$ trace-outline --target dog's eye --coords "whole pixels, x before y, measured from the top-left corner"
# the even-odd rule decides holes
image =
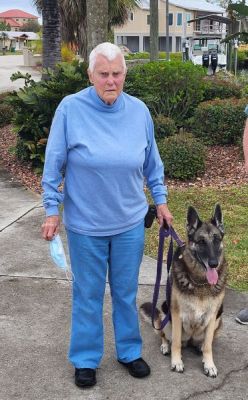
[[[215,244],[219,244],[221,241],[221,240],[218,236],[214,236],[214,242]]]

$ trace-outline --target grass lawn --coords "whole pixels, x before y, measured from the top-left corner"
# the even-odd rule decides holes
[[[172,189],[169,192],[169,200],[168,205],[174,217],[174,221],[173,226],[183,241],[186,237],[185,230],[187,208],[190,205],[194,206],[199,212],[200,218],[205,219],[209,219],[212,215],[215,204],[219,203],[222,208],[224,218],[225,234],[225,252],[229,268],[228,286],[243,291],[248,291],[248,185],[244,185],[238,187],[208,188]],[[146,237],[145,254],[154,258],[157,258],[158,240],[158,225],[155,221],[152,228],[146,230]]]

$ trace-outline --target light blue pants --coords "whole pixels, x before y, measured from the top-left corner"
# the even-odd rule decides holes
[[[142,341],[140,334],[138,316],[136,304],[136,297],[138,286],[138,276],[144,248],[144,221],[135,228],[117,235],[100,237],[81,235],[68,230],[67,233],[72,271],[74,275],[72,307],[71,338],[69,352],[69,359],[75,368],[97,368],[103,355],[103,304],[107,269],[112,299],[112,314],[114,329],[117,358],[121,361],[128,362],[141,357]]]

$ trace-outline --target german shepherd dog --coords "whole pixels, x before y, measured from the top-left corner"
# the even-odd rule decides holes
[[[189,344],[194,346],[203,353],[202,361],[205,375],[212,377],[217,377],[217,369],[213,361],[212,346],[213,340],[222,324],[223,303],[227,273],[227,267],[223,251],[223,241],[224,231],[221,207],[217,204],[210,222],[202,222],[196,210],[192,206],[188,208],[186,228],[188,239],[184,247],[178,247],[174,253],[171,271],[172,277],[171,302],[171,319],[162,331],[158,330],[164,317],[168,312],[167,303],[163,303],[160,310],[156,308],[154,324],[156,331],[162,338],[161,351],[164,355],[171,353],[171,369],[178,372],[184,372],[184,366],[181,354],[181,348]],[[143,303],[140,308],[142,316],[151,321],[152,303]]]

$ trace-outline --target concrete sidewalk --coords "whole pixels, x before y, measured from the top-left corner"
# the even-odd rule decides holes
[[[23,87],[25,83],[23,79],[19,79],[13,82],[10,79],[11,75],[16,72],[19,71],[24,74],[29,73],[32,77],[33,80],[38,81],[41,79],[41,75],[40,71],[36,68],[30,67],[24,67],[24,62],[23,55],[0,55],[0,92],[10,91],[17,90],[22,87]]]
[[[93,389],[81,390],[74,385],[74,370],[67,360],[67,350],[70,326],[70,296],[71,284],[66,279],[63,272],[59,271],[50,260],[48,244],[40,238],[40,227],[44,216],[40,197],[25,189],[17,183],[4,171],[0,169],[0,218],[1,250],[0,273],[1,296],[0,315],[0,352],[1,356],[0,377],[0,400],[75,400],[79,399],[92,400],[128,400],[132,399],[155,400],[184,400],[188,399],[207,400],[246,400],[248,396],[247,382],[248,372],[248,327],[237,324],[234,319],[237,311],[248,305],[248,296],[228,289],[225,301],[224,318],[224,326],[220,336],[214,345],[215,360],[219,373],[216,379],[207,378],[203,373],[200,356],[187,349],[183,351],[185,366],[184,375],[170,372],[170,359],[160,353],[160,342],[158,337],[146,323],[141,322],[141,326],[144,343],[143,357],[151,364],[152,373],[150,377],[143,380],[134,379],[116,362],[111,317],[111,302],[109,290],[107,285],[104,313],[105,327],[105,354],[97,374],[98,384]],[[138,298],[139,303],[151,301],[156,270],[156,261],[144,256],[141,271]]]

